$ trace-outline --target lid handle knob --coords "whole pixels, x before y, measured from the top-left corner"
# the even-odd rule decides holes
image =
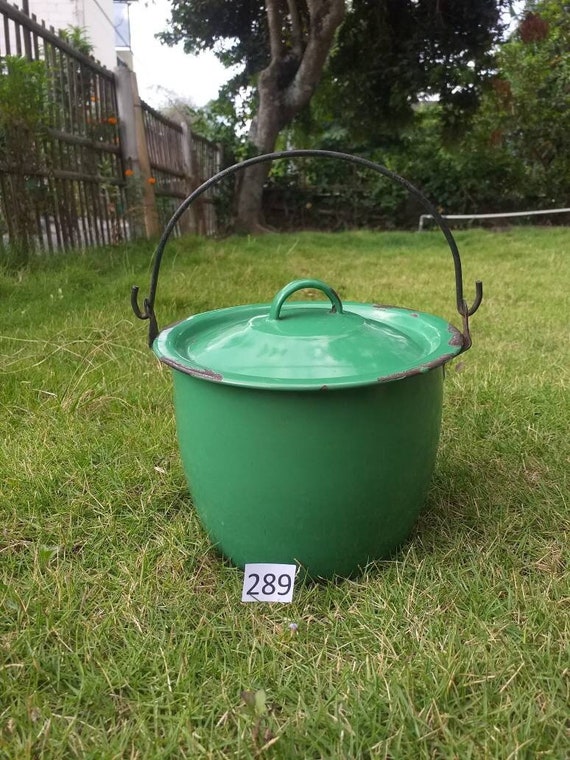
[[[269,313],[268,319],[273,320],[278,320],[284,303],[292,294],[300,290],[310,288],[322,291],[329,299],[332,305],[332,313],[343,314],[343,306],[339,296],[334,289],[322,281],[314,279],[299,279],[291,282],[285,286],[277,293],[272,302]]]

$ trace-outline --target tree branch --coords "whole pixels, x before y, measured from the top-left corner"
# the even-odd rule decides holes
[[[301,58],[303,51],[303,41],[299,10],[297,0],[287,0],[291,22],[292,51],[297,58]]]
[[[270,56],[272,61],[278,60],[281,56],[283,51],[283,46],[281,30],[281,22],[279,10],[279,0],[266,0],[265,3],[269,29],[270,45]]]
[[[307,0],[310,20],[309,36],[299,68],[285,95],[285,102],[288,109],[297,111],[308,103],[317,85],[333,42],[336,31],[344,19],[345,11],[345,0]]]

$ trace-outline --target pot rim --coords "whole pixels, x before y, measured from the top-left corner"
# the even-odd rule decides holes
[[[162,330],[153,342],[152,349],[160,361],[172,369],[197,379],[236,387],[277,391],[315,391],[348,389],[385,384],[424,374],[447,363],[464,350],[464,335],[453,325],[440,317],[408,307],[394,306],[376,303],[368,304],[353,302],[345,302],[346,307],[357,307],[378,310],[388,310],[392,313],[401,313],[418,318],[420,323],[422,317],[437,322],[441,339],[437,350],[432,352],[426,359],[413,366],[389,374],[381,375],[372,368],[365,375],[355,378],[334,377],[330,382],[320,382],[316,379],[299,379],[267,377],[223,372],[220,368],[201,364],[172,350],[169,339],[181,326],[194,324],[215,314],[247,312],[253,313],[257,310],[266,310],[269,304],[251,304],[222,308],[199,313],[173,323]],[[298,307],[307,306],[306,302],[295,302]]]

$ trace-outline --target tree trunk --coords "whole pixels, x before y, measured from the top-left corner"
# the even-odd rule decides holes
[[[282,127],[282,115],[283,109],[277,82],[275,68],[270,65],[260,75],[258,83],[259,104],[257,113],[251,125],[249,139],[255,147],[258,154],[268,153],[274,150],[277,138]],[[243,172],[238,192],[236,229],[243,232],[261,232],[265,230],[262,210],[263,188],[271,167],[270,163],[262,163],[250,167]]]
[[[273,151],[279,134],[309,102],[319,80],[333,42],[336,31],[344,18],[345,0],[305,0],[310,20],[305,30],[300,22],[300,10],[303,0],[287,0],[289,14],[285,16],[280,12],[282,7],[280,0],[265,0],[270,43],[270,63],[260,74],[258,82],[259,107],[250,131],[250,140],[259,154]],[[263,189],[270,167],[269,162],[250,167],[244,171],[238,189],[236,226],[240,231],[259,232],[264,230],[262,210]]]

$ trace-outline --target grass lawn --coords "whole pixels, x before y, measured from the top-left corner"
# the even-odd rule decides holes
[[[376,563],[357,580],[298,586],[292,605],[245,605],[240,602],[243,573],[220,559],[203,533],[190,504],[176,443],[170,375],[146,347],[146,326],[130,312],[129,289],[135,283],[147,294],[151,246],[147,244],[45,259],[23,273],[0,275],[0,758],[412,758],[567,758],[570,754],[568,714],[570,671],[568,550],[570,228],[521,228],[501,232],[469,231],[456,234],[464,262],[466,299],[472,302],[476,277],[484,281],[486,298],[472,321],[473,348],[447,369],[441,446],[429,500],[412,538],[392,560]],[[207,308],[269,300],[287,281],[308,275],[328,281],[346,299],[391,303],[431,311],[456,323],[452,261],[440,234],[358,232],[176,241],[167,248],[157,298],[157,313],[162,325]]]

